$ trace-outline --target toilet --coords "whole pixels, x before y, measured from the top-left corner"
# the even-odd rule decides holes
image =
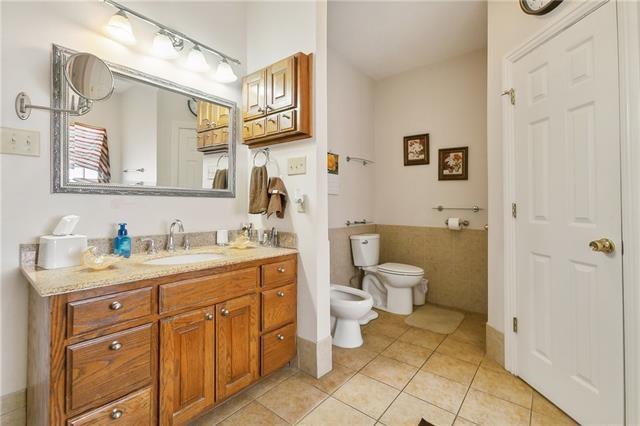
[[[396,314],[407,315],[411,314],[413,310],[413,298],[414,288],[421,283],[424,276],[424,269],[415,266],[398,263],[390,263],[378,264],[379,258],[380,238],[379,234],[360,234],[350,236],[354,265],[365,272],[361,288],[372,296],[374,307]],[[372,319],[377,318],[377,313],[372,311],[359,320],[361,324],[365,324]]]
[[[330,288],[331,333],[333,337],[333,345],[344,348],[356,348],[363,344],[359,320],[370,311],[373,305],[373,300],[371,295],[364,291],[355,288],[339,285],[332,284]]]

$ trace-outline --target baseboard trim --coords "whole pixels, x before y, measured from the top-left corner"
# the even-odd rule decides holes
[[[298,336],[297,339],[297,358],[298,368],[304,372],[314,377],[319,378],[332,370],[332,342],[331,335],[317,342],[311,341]]]
[[[487,322],[486,327],[486,356],[491,359],[495,361],[504,367],[505,363],[504,342],[504,333],[503,333],[490,326]]]

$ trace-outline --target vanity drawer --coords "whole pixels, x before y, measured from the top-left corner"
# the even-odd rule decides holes
[[[269,374],[283,366],[296,356],[296,338],[295,325],[291,324],[264,335],[261,339],[262,361],[262,376]]]
[[[73,411],[84,408],[88,408],[111,401],[150,383],[152,378],[153,326],[149,324],[70,346],[66,349],[67,375],[67,409]]]
[[[149,387],[125,397],[113,403],[109,404],[67,421],[67,426],[102,426],[118,424],[143,426],[152,424],[153,417],[152,410],[153,409],[151,388]]]
[[[291,283],[295,281],[296,275],[296,263],[295,259],[285,260],[285,261],[268,264],[262,266],[262,287],[273,287]]]
[[[297,301],[295,284],[289,285],[270,290],[267,290],[262,293],[262,331],[269,331],[281,326],[295,321],[296,317],[296,309]]]
[[[199,306],[203,304],[207,304],[229,299],[249,292],[258,286],[258,269],[253,267],[205,277],[181,281],[160,286],[160,312],[162,313],[188,307]]]
[[[150,287],[135,290],[117,293],[74,302],[68,303],[67,308],[68,335],[71,336],[80,334],[116,324],[122,322],[147,316],[152,314],[152,290]]]

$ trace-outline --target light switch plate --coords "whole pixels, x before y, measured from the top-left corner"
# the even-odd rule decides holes
[[[40,156],[40,132],[21,129],[3,127],[0,128],[1,134],[1,140],[0,153],[5,154],[32,156]]]
[[[302,175],[306,174],[306,157],[297,157],[293,158],[288,158],[288,175]]]

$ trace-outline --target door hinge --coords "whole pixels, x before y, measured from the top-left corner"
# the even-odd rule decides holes
[[[512,329],[514,333],[517,333],[518,331],[518,321],[517,317],[513,317],[512,325]]]
[[[513,88],[509,88],[511,89],[506,90],[501,93],[501,96],[509,95],[510,99],[510,103],[514,106],[516,105],[516,94],[514,89]]]
[[[513,218],[517,218],[517,205],[516,203],[512,203],[512,216]]]

